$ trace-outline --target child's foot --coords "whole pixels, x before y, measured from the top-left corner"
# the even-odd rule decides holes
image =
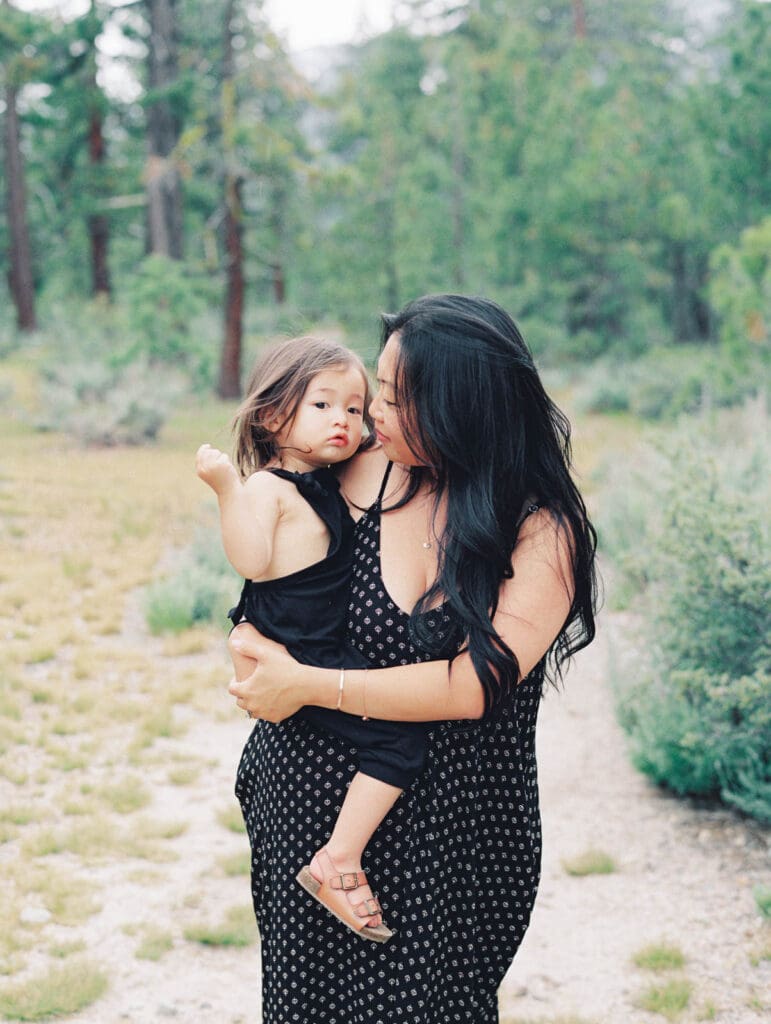
[[[360,864],[344,858],[333,862],[326,849],[322,848],[314,856],[310,865],[302,868],[297,877],[298,882],[319,902],[327,908],[335,917],[362,937],[378,942],[386,942],[394,934],[382,922],[381,910],[379,902],[367,883],[366,875],[361,870]]]

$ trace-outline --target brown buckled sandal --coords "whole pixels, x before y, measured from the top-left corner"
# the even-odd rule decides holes
[[[331,871],[324,870],[325,877],[321,882],[311,873],[310,866],[304,866],[296,877],[300,885],[342,923],[352,930],[360,937],[382,944],[392,937],[393,932],[382,923],[372,925],[370,922],[381,915],[382,911],[377,897],[364,899],[354,904],[347,898],[347,893],[368,884],[365,873],[360,871],[356,872],[338,872],[326,850],[322,848],[316,855],[322,862],[323,858]]]

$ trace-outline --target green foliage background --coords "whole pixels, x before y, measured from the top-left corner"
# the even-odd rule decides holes
[[[146,256],[147,109],[158,96],[146,87],[147,4],[98,0],[70,19],[0,5],[0,87],[17,90],[40,332],[20,337],[8,298],[0,302],[0,356],[17,350],[40,368],[38,427],[67,431],[89,444],[144,443],[155,439],[176,396],[194,403],[214,383],[222,340],[226,255],[223,235],[225,171],[242,183],[245,267],[244,372],[256,350],[277,336],[315,329],[339,332],[367,357],[375,352],[378,313],[431,290],[485,293],[511,310],[542,366],[569,379],[579,411],[605,415],[610,433],[618,416],[658,422],[656,454],[636,455],[637,477],[618,464],[602,497],[603,547],[614,561],[614,600],[635,609],[646,639],[635,670],[619,684],[619,710],[641,769],[678,792],[717,796],[760,818],[769,818],[769,666],[768,453],[751,439],[769,430],[765,413],[751,429],[734,409],[767,394],[771,349],[771,2],[726,0],[718,18],[706,19],[697,0],[583,0],[587,32],[580,32],[572,0],[401,0],[395,27],[362,43],[298,57],[287,53],[256,0],[235,4],[235,117],[223,115],[223,4],[210,0],[176,0],[179,79],[163,91],[182,127],[172,159],[183,180],[184,260]],[[232,583],[193,551],[176,579],[149,592],[147,610],[154,629],[184,628],[225,603]],[[107,217],[112,295],[91,297],[89,217]],[[95,111],[103,117],[107,159],[99,167],[89,161],[88,134]],[[0,214],[0,272],[7,277],[10,238],[6,214]],[[124,40],[117,56],[103,50],[106,32]]]

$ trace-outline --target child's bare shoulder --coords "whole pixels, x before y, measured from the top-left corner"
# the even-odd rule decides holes
[[[290,497],[292,492],[296,493],[296,488],[289,482],[266,470],[261,469],[256,471],[246,478],[243,485],[245,493],[254,501],[265,502],[280,502]]]

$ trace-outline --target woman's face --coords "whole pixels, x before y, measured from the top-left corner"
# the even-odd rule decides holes
[[[373,419],[377,438],[381,444],[389,460],[405,466],[416,466],[424,464],[410,448],[402,430],[400,418],[409,418],[409,411],[403,408],[404,396],[398,402],[395,388],[400,344],[398,333],[394,333],[388,339],[380,355],[377,366],[377,391],[370,406],[370,413]]]

